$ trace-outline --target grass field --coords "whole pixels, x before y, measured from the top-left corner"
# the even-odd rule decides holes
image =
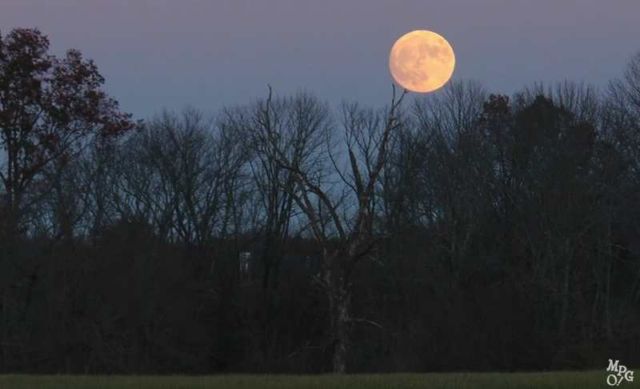
[[[503,374],[499,373],[404,374],[357,375],[335,376],[330,375],[308,376],[260,375],[182,376],[46,376],[11,375],[0,376],[0,388],[40,388],[44,389],[55,388],[134,388],[138,389],[167,388],[257,389],[294,389],[303,388],[323,389],[328,388],[353,389],[454,388],[541,388],[583,389],[608,387],[605,382],[606,376],[604,369],[602,371],[586,372],[516,373]],[[623,382],[620,387],[636,387],[636,382],[631,383]]]

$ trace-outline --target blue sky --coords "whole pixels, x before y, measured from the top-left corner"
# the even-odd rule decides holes
[[[68,48],[76,48],[95,61],[106,78],[108,92],[120,101],[123,109],[142,119],[164,108],[179,109],[189,104],[211,113],[223,106],[249,102],[266,94],[266,85],[271,84],[278,94],[290,94],[303,88],[332,103],[338,103],[343,99],[378,105],[389,101],[392,81],[387,68],[388,53],[395,39],[412,29],[429,29],[444,35],[455,48],[457,60],[455,79],[476,79],[493,92],[509,93],[537,81],[551,82],[565,80],[585,81],[601,86],[621,74],[628,59],[640,49],[640,0],[441,0],[316,0],[0,0],[0,32],[5,33],[13,27],[38,27],[50,37],[54,52],[61,53]]]

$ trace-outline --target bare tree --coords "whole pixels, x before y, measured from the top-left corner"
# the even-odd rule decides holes
[[[349,346],[349,327],[356,319],[351,316],[352,276],[358,262],[372,254],[376,241],[374,230],[374,211],[377,198],[376,191],[381,173],[386,163],[391,137],[400,125],[397,114],[405,93],[396,99],[394,88],[394,97],[387,113],[382,117],[355,105],[345,105],[343,109],[343,125],[348,169],[339,168],[339,162],[331,148],[335,147],[328,132],[327,111],[314,100],[306,99],[299,100],[294,109],[297,121],[295,141],[313,145],[307,150],[319,154],[313,158],[318,161],[328,157],[334,168],[331,175],[300,164],[300,160],[283,148],[280,133],[272,127],[262,126],[264,143],[269,156],[282,168],[290,172],[295,183],[295,188],[286,188],[305,217],[312,235],[321,249],[321,271],[316,280],[328,297],[333,371],[337,373],[345,373]],[[274,111],[274,102],[271,91],[268,98],[260,107],[260,118],[271,118]],[[356,201],[352,209],[345,207],[345,200],[349,195]],[[317,146],[320,138],[325,136],[325,143],[330,149],[321,150]],[[343,185],[336,191],[332,183],[337,175]]]
[[[571,112],[577,121],[586,122],[596,122],[600,108],[600,101],[598,91],[592,85],[565,80],[556,84],[546,85],[542,83],[537,83],[531,86],[527,87],[516,93],[513,99],[515,109],[521,109],[533,103],[540,96],[544,96],[554,102],[558,107]]]
[[[246,169],[251,178],[252,200],[255,204],[253,227],[257,240],[257,246],[254,250],[261,274],[260,304],[255,307],[256,316],[261,318],[261,336],[257,338],[260,343],[259,348],[265,363],[269,363],[271,357],[273,339],[278,337],[273,331],[274,314],[276,309],[274,300],[283,256],[286,249],[285,244],[292,231],[291,225],[296,223],[296,212],[293,194],[296,190],[294,173],[289,169],[284,168],[274,156],[278,153],[286,155],[291,164],[301,170],[320,172],[318,161],[318,149],[323,143],[323,134],[326,130],[328,115],[327,108],[307,93],[299,93],[296,97],[259,101],[255,105],[224,110],[221,120],[221,126],[232,132],[242,134],[249,153],[249,160]],[[297,230],[302,233],[305,227]]]
[[[609,85],[603,126],[609,137],[625,154],[631,163],[631,168],[634,173],[631,178],[636,182],[640,181],[640,53],[636,53],[629,62],[622,78],[614,80]]]
[[[155,226],[159,235],[174,239],[188,246],[204,246],[210,243],[215,234],[228,229],[230,206],[239,171],[246,158],[241,148],[242,144],[226,130],[217,128],[213,121],[205,119],[201,112],[187,108],[181,115],[166,112],[150,121],[141,132],[128,140],[121,161],[121,187],[116,195],[121,197],[118,205],[123,216],[142,219]]]

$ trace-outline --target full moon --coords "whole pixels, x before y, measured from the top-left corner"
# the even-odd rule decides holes
[[[397,84],[410,91],[424,93],[435,91],[445,85],[453,74],[455,66],[455,55],[452,47],[446,39],[435,32],[424,30],[417,30],[408,33],[399,38],[394,44],[390,52],[389,66],[391,74]]]

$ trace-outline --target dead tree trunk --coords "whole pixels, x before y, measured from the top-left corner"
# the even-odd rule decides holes
[[[308,228],[322,249],[322,268],[318,279],[328,299],[329,305],[330,339],[333,372],[340,374],[347,372],[347,359],[349,351],[349,327],[353,320],[351,316],[351,278],[358,261],[370,254],[375,242],[373,222],[375,210],[376,185],[386,162],[391,137],[400,124],[397,112],[406,91],[396,100],[395,87],[390,109],[386,115],[378,115],[373,112],[360,109],[357,105],[345,107],[345,137],[349,166],[346,172],[341,170],[333,157],[331,147],[327,141],[327,149],[320,148],[330,133],[331,127],[326,107],[311,98],[303,96],[287,102],[290,110],[278,113],[278,107],[282,108],[282,102],[273,102],[270,88],[268,100],[259,105],[254,123],[257,128],[258,151],[267,159],[291,174],[291,183],[280,188],[289,194],[308,221]],[[322,160],[321,153],[328,155],[346,187],[351,189],[351,194],[357,201],[357,207],[353,212],[343,209],[342,198],[336,198],[329,185],[317,171],[317,163]],[[289,123],[292,128],[278,128],[277,123]],[[288,120],[282,120],[284,114],[290,115]]]
[[[335,255],[325,258],[326,265],[323,276],[325,292],[327,296],[329,304],[330,337],[331,341],[332,361],[332,371],[338,374],[342,374],[346,373],[347,358],[349,350],[349,329],[351,318],[351,292],[349,285],[345,284],[345,275],[341,272],[340,259],[345,259]]]

